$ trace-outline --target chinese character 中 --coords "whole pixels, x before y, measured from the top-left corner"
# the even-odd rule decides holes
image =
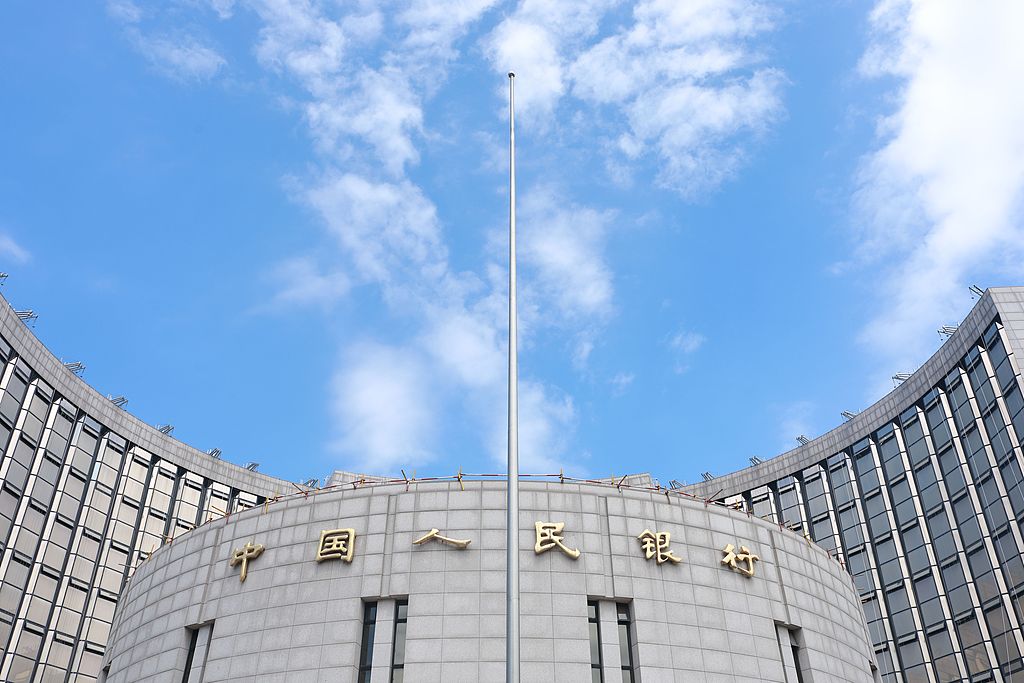
[[[317,562],[334,559],[340,559],[346,562],[351,562],[353,558],[356,533],[354,529],[347,529],[322,530],[316,557]]]
[[[249,561],[257,558],[264,552],[265,548],[262,544],[255,544],[248,542],[241,548],[235,549],[229,562],[229,566],[234,567],[241,562],[240,582],[244,582],[247,576],[247,570]]]
[[[637,537],[640,541],[647,560],[654,558],[659,565],[667,561],[675,563],[680,563],[681,559],[672,553],[670,547],[670,533],[666,532],[657,533],[646,529]]]
[[[460,549],[465,549],[471,543],[471,539],[461,540],[451,538],[441,535],[437,528],[432,528],[429,532],[422,537],[413,541],[413,545],[419,545],[435,539],[440,542],[452,545]]]
[[[720,561],[724,564],[748,577],[754,577],[754,562],[760,560],[759,556],[752,554],[750,550],[744,546],[740,546],[738,554],[735,550],[735,546],[730,543],[723,550],[725,557]],[[746,563],[745,567],[738,563]]]
[[[552,548],[557,547],[574,560],[580,556],[580,551],[577,549],[571,549],[564,545],[561,533],[565,525],[564,523],[535,522],[536,534],[535,553],[540,554]]]

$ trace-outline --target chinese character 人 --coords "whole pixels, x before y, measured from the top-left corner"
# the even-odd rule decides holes
[[[419,545],[434,539],[440,542],[452,545],[460,549],[465,549],[471,543],[471,539],[461,540],[451,538],[441,535],[437,528],[432,528],[429,532],[420,538],[413,541],[413,545]]]
[[[255,544],[248,542],[241,548],[235,549],[229,562],[229,566],[234,567],[241,562],[240,582],[244,582],[247,576],[248,561],[257,559],[263,552],[266,548],[261,544]]]
[[[540,554],[552,548],[557,547],[574,560],[580,556],[580,551],[577,549],[571,549],[564,545],[561,533],[565,525],[564,523],[535,522],[536,534],[535,553]]]
[[[316,557],[317,562],[326,560],[339,559],[349,563],[353,560],[356,533],[354,529],[346,529],[322,530]]]
[[[725,555],[721,562],[732,569],[750,577],[754,577],[754,562],[759,561],[760,557],[752,553],[746,546],[740,546],[739,552],[736,552],[735,546],[730,543],[722,550]],[[744,562],[746,566],[739,564]]]
[[[654,558],[659,565],[667,561],[675,563],[680,563],[681,559],[672,553],[670,547],[670,533],[666,532],[657,533],[646,529],[637,537],[640,541],[647,560]]]

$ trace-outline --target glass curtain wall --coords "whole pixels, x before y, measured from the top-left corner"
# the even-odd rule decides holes
[[[728,498],[728,502],[804,534],[842,559],[859,589],[883,682],[1024,681],[1022,626],[1024,622],[1024,544],[1021,533],[1024,511],[1021,444],[1024,437],[1024,404],[1020,378],[1014,371],[1000,322],[996,319],[943,379],[893,420],[866,438],[818,463],[768,485]]]

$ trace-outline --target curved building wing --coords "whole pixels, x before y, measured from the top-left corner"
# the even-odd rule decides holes
[[[0,606],[0,681],[19,682],[95,681],[108,637],[115,606],[130,570],[159,546],[207,520],[261,504],[268,497],[294,490],[292,484],[224,462],[175,440],[114,405],[60,363],[3,301],[0,305],[0,390]]]
[[[1021,390],[1021,362],[1024,357],[1024,287],[989,289],[954,333],[926,363],[888,395],[847,422],[819,438],[766,462],[686,489],[696,495],[723,501],[802,533],[841,558],[856,579],[883,681],[1024,681],[1024,539],[1021,532],[1024,510],[1021,441],[1024,436],[1024,401]]]

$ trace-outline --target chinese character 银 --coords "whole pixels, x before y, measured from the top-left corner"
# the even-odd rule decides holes
[[[680,563],[681,559],[672,553],[670,547],[670,533],[666,532],[657,533],[646,529],[637,537],[640,541],[647,560],[654,558],[659,565],[667,561],[675,563]]]

